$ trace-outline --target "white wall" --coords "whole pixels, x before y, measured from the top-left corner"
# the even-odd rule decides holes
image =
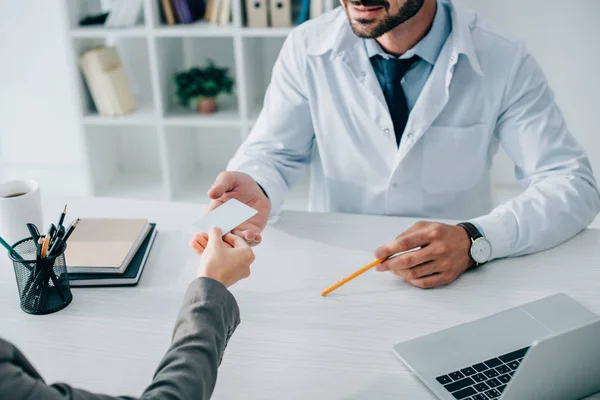
[[[65,17],[63,13],[63,0],[0,0],[0,168],[0,179],[26,177],[38,180],[45,191],[61,191],[73,193],[83,193],[87,190],[81,153],[77,104],[71,74],[71,57],[68,46]]]
[[[461,0],[461,4],[476,10],[483,16],[489,19],[501,30],[514,37],[524,40],[528,48],[542,67],[556,95],[557,101],[565,115],[568,126],[573,134],[585,148],[591,160],[596,175],[600,176],[600,47],[598,40],[600,36],[600,1],[596,0]],[[498,183],[514,183],[512,163],[502,151],[494,168],[494,175]]]

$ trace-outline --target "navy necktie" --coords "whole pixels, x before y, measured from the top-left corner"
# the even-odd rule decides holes
[[[409,59],[397,59],[393,58],[387,59],[377,55],[385,81],[383,88],[384,95],[393,122],[397,145],[399,146],[401,138],[407,124],[410,111],[408,105],[405,94],[402,87],[401,81],[403,77],[413,64],[420,59],[417,55]]]

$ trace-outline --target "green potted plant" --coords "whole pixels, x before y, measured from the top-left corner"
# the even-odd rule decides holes
[[[197,108],[200,113],[213,113],[217,110],[216,97],[221,93],[226,93],[231,94],[234,82],[232,77],[229,74],[228,68],[217,67],[212,60],[208,60],[207,66],[203,68],[199,67],[193,67],[186,71],[175,73],[176,94],[180,105],[184,107],[192,107]]]

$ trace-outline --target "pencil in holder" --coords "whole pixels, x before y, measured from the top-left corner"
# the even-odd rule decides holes
[[[21,309],[27,313],[37,315],[49,314],[62,310],[70,304],[73,298],[70,288],[64,254],[67,244],[63,244],[61,249],[51,256],[44,258],[37,258],[37,249],[36,244],[32,238],[25,238],[12,246],[20,258],[11,253],[9,255],[13,264],[20,300]]]

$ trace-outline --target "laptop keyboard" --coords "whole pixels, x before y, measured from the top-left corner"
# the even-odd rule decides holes
[[[456,399],[477,400],[499,399],[513,375],[519,366],[529,347],[526,347],[491,359],[436,378],[438,382],[444,386]]]

